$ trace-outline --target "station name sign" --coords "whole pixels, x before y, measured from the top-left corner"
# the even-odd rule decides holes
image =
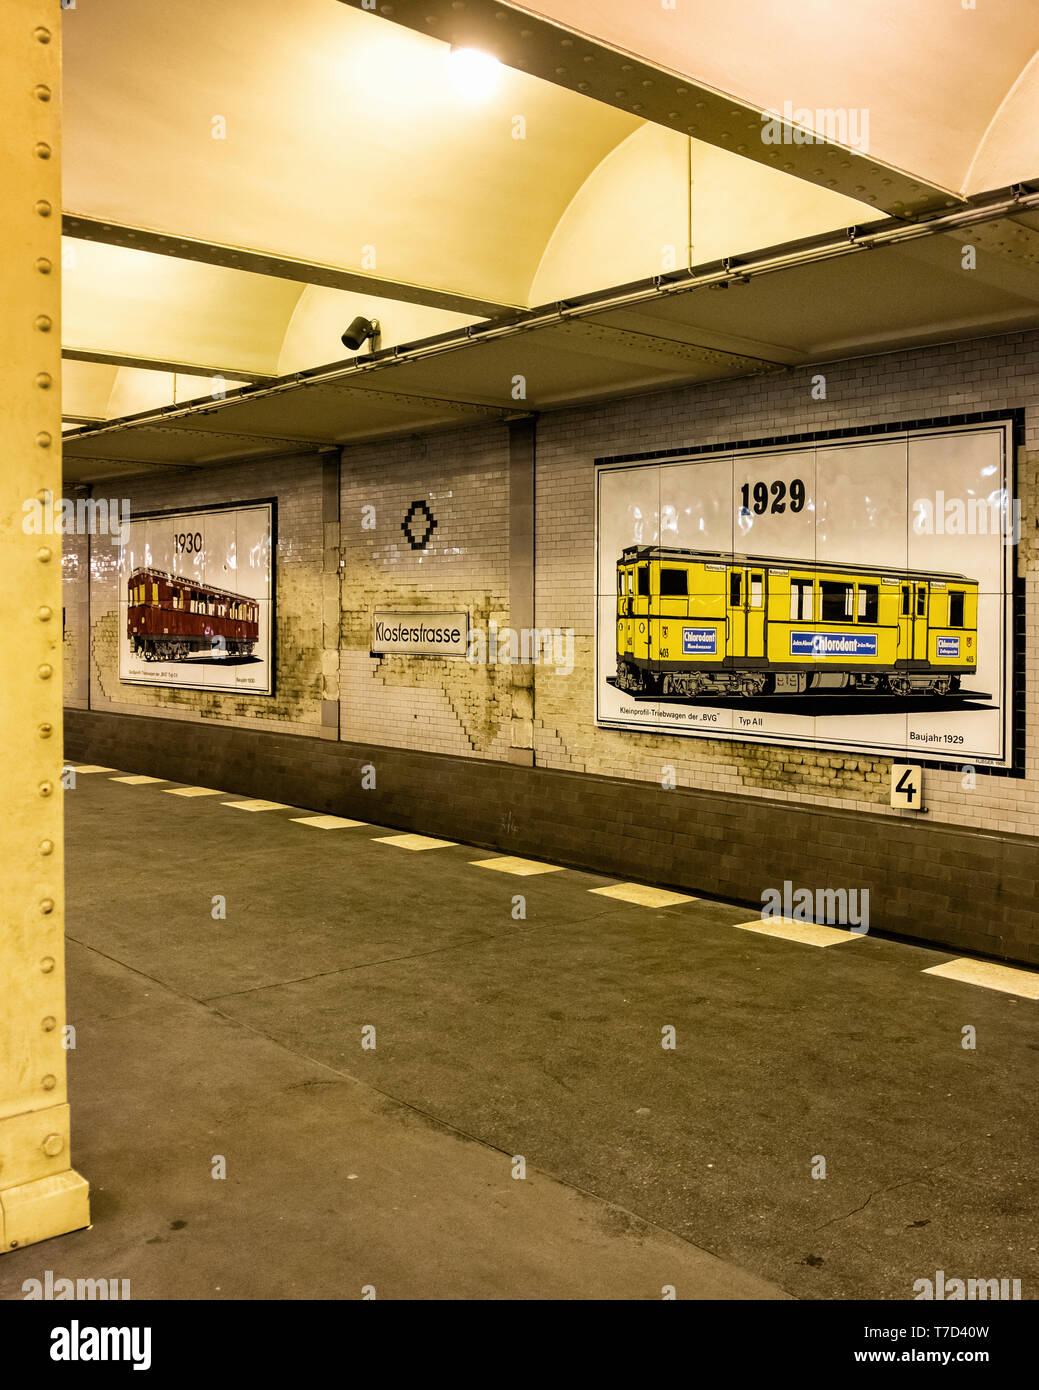
[[[401,654],[436,656],[466,656],[468,648],[468,613],[418,612],[398,613],[374,613],[373,618],[372,655]]]

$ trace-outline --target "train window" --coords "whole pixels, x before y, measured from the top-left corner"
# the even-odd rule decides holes
[[[911,611],[910,600],[910,589],[908,585],[902,585],[902,606],[901,611],[903,616],[909,616]]]
[[[916,601],[916,616],[921,617],[926,615],[927,587],[923,585],[917,586]]]
[[[853,616],[853,586],[843,582],[821,581],[821,617],[823,621],[842,621]]]
[[[729,603],[731,607],[737,607],[741,605],[742,601],[742,571],[732,571],[730,574],[730,590]]]
[[[650,592],[650,578],[648,565],[640,565],[638,568],[638,596],[649,596]]]
[[[858,616],[860,620],[869,623],[876,623],[878,619],[878,587],[871,585],[860,585],[858,593]]]
[[[618,593],[622,596],[625,592],[625,570],[618,570]]]
[[[750,606],[756,608],[760,608],[763,603],[763,578],[762,574],[752,574],[750,588]]]
[[[660,573],[660,592],[661,596],[683,597],[688,596],[688,572],[683,569],[662,567]]]
[[[949,627],[962,627],[964,623],[964,602],[965,596],[963,592],[952,591],[949,595]]]
[[[790,615],[791,619],[806,619],[810,620],[814,618],[812,601],[813,585],[811,580],[794,578],[791,582],[791,602]]]

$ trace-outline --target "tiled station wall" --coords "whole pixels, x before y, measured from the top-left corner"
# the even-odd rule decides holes
[[[846,430],[999,409],[1026,407],[1026,442],[1018,454],[1018,492],[1023,510],[1018,574],[1026,581],[1026,777],[977,775],[973,789],[962,771],[925,771],[926,819],[989,831],[1039,835],[1039,703],[1036,678],[1039,671],[1039,530],[1039,333],[1012,335],[713,384],[542,416],[538,423],[536,612],[539,627],[575,626],[578,672],[566,679],[542,668],[536,671],[535,740],[539,765],[660,783],[665,765],[673,767],[679,785],[897,817],[914,815],[889,809],[890,758],[600,729],[594,726],[594,635],[595,629],[594,458],[839,429]],[[812,400],[812,377],[821,371],[826,377],[826,400]]]
[[[341,740],[347,746],[408,752],[393,765],[418,779],[410,790],[398,783],[383,821],[587,863],[617,874],[666,881],[747,901],[758,899],[761,864],[775,862],[770,887],[790,878],[810,887],[873,887],[872,917],[915,935],[1025,960],[1036,935],[1033,906],[1039,843],[1036,682],[1039,449],[1039,334],[1013,335],[673,391],[543,415],[537,422],[535,573],[535,624],[576,630],[576,667],[570,676],[543,665],[535,670],[533,737],[539,792],[524,780],[530,823],[488,770],[508,763],[515,675],[509,669],[444,659],[370,656],[372,610],[469,610],[474,627],[509,623],[509,438],[502,424],[351,447],[343,451],[338,496],[333,465],[315,455],[150,479],[129,491],[133,508],[147,510],[278,495],[277,696],[270,699],[118,685],[114,555],[94,540],[89,608],[93,653],[86,655],[85,556],[77,538],[66,542],[66,687],[70,708],[82,710],[89,676],[90,709]],[[1018,571],[1025,583],[1026,760],[1024,777],[978,775],[972,789],[958,770],[926,770],[926,816],[889,809],[890,759],[600,729],[594,726],[594,461],[595,457],[910,421],[1020,407],[1026,409],[1026,440],[1018,455],[1018,492],[1024,512]],[[237,735],[220,756],[242,763],[221,785],[320,808],[332,792],[299,779],[288,754],[266,766],[259,745]],[[650,811],[673,794],[659,787],[664,767],[675,768],[681,809],[705,844],[714,833],[701,819],[713,814],[725,828],[724,864],[709,874],[671,811]],[[422,499],[439,523],[425,553],[413,551],[400,527],[409,506]],[[88,747],[88,723],[69,753],[129,768],[133,740],[121,756]],[[803,834],[819,835],[828,815],[842,818],[836,836],[805,857]],[[959,828],[934,860],[931,832]],[[446,800],[465,803],[464,825],[454,831]],[[823,371],[827,399],[813,400],[810,379]],[[309,741],[300,744],[299,767],[317,768]],[[636,813],[610,798],[625,786]]]
[[[118,550],[105,535],[90,537],[90,585],[86,536],[69,535],[64,543],[65,687],[67,706],[81,708],[93,709],[208,720],[336,738],[340,720],[343,737],[467,756],[505,758],[510,740],[510,672],[504,666],[474,665],[458,659],[371,655],[374,610],[468,612],[474,628],[509,624],[509,524],[508,433],[504,425],[366,445],[343,452],[340,496],[328,495],[336,467],[318,454],[208,469],[194,478],[173,474],[97,485],[94,497],[127,498],[132,514],[275,496],[278,501],[275,614],[276,685],[273,697],[122,684],[118,678]],[[423,501],[438,523],[424,552],[414,551],[401,527],[413,502]]]
[[[67,704],[83,708],[88,684],[90,709],[191,720],[213,720],[254,728],[282,728],[313,736],[330,733],[322,722],[325,698],[336,693],[337,634],[324,624],[322,605],[328,559],[324,545],[323,508],[323,464],[317,454],[221,467],[196,473],[180,472],[96,484],[93,498],[127,499],[131,514],[277,497],[277,603],[276,684],[274,697],[126,684],[119,681],[118,641],[119,605],[118,547],[104,534],[89,537],[90,584],[87,589],[87,538],[66,536],[63,549]],[[325,671],[332,669],[332,692],[325,688]],[[333,559],[330,580],[338,584]]]
[[[462,659],[412,656],[372,656],[372,614],[377,611],[469,612],[471,626],[486,633],[490,623],[505,627],[509,621],[509,481],[508,432],[502,425],[351,447],[342,456],[341,523],[343,569],[341,668],[341,731],[345,739],[473,757],[506,758],[510,739],[510,671],[502,666],[471,664]],[[413,549],[401,528],[413,502],[423,501],[438,523],[424,552]]]
[[[89,625],[88,536],[77,532],[62,537],[62,571],[63,691],[64,705],[69,708],[88,709],[89,651],[87,637]]]

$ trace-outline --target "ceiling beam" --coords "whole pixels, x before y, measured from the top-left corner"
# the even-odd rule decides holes
[[[380,389],[366,379],[403,365],[488,342],[535,333],[540,329],[569,325],[619,310],[636,310],[667,297],[736,286],[800,267],[808,267],[952,234],[1007,218],[1039,213],[1039,182],[973,197],[951,214],[916,223],[886,219],[658,276],[518,313],[509,322],[474,325],[399,347],[281,377],[268,384],[229,391],[226,399],[167,406],[87,427],[66,436],[66,446],[74,452],[79,444],[88,445],[104,435],[139,427],[166,430],[187,427],[201,415],[224,414],[232,421],[239,406],[286,393],[296,394],[310,386],[334,383],[365,390]],[[640,346],[655,355],[663,342],[674,360],[689,348],[691,357],[727,356],[750,373],[783,365],[780,359],[745,358],[738,364],[734,354],[712,349],[698,353],[695,330],[672,341],[657,334]],[[623,330],[614,343],[625,355],[632,350],[631,335]],[[944,341],[939,327],[928,341]],[[849,355],[857,346],[849,341],[842,355]],[[809,354],[797,353],[801,361],[812,361]],[[606,337],[598,338],[605,349]]]
[[[859,200],[893,216],[916,218],[960,206],[961,196],[828,139],[794,144],[796,126],[787,126],[791,143],[765,144],[762,138],[764,115],[775,115],[696,81],[693,77],[659,66],[583,33],[501,0],[339,0],[345,4],[457,46],[477,48],[511,67],[731,152]]]
[[[275,374],[267,374],[226,366],[209,366],[168,359],[156,359],[129,354],[121,354],[103,350],[67,348],[62,349],[62,359],[200,377],[212,379],[217,377],[256,384],[262,384],[276,379]]]
[[[63,216],[63,234],[69,237],[139,250],[307,284],[316,285],[440,309],[474,317],[493,318],[515,313],[518,307],[400,281],[383,279],[352,270],[249,249],[195,239],[66,212]]]

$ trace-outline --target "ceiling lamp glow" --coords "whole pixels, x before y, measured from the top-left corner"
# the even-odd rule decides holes
[[[449,69],[454,87],[461,95],[475,99],[488,97],[496,88],[499,81],[501,64],[496,58],[478,50],[453,46],[449,53]]]

